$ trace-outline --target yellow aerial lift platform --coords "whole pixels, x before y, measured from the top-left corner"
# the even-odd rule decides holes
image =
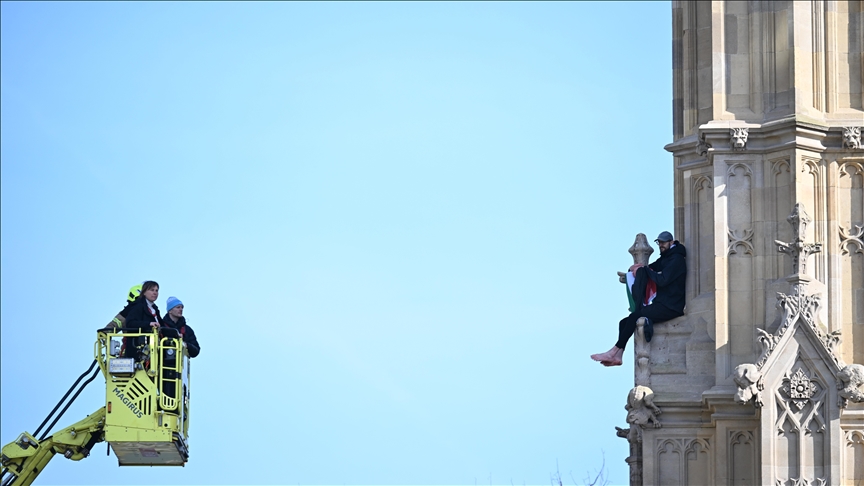
[[[33,434],[23,433],[15,440],[2,448],[0,482],[1,486],[25,486],[31,484],[52,458],[58,453],[71,460],[80,460],[87,457],[95,444],[106,440],[117,457],[120,466],[183,466],[188,460],[188,442],[190,387],[189,359],[181,336],[173,329],[164,327],[142,334],[137,328],[115,329],[107,328],[98,330],[94,347],[95,358],[89,369],[82,374]],[[100,369],[105,378],[106,386],[105,405],[84,419],[49,436],[50,431],[87,384],[94,380]],[[65,401],[64,407],[40,437],[35,438]],[[68,402],[66,400],[77,386],[77,391]],[[79,382],[89,375],[88,379],[79,387]]]

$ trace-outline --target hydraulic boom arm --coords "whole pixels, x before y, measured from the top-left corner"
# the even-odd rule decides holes
[[[53,434],[40,442],[26,432],[21,434],[17,440],[3,447],[0,459],[4,468],[3,475],[12,474],[3,478],[2,486],[29,486],[53,457],[58,453],[69,459],[77,461],[86,458],[95,444],[104,441],[104,429],[106,414],[104,406],[86,418]]]

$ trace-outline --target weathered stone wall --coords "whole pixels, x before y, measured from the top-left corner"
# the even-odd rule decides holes
[[[684,317],[656,326],[652,343],[640,342],[638,331],[634,348],[649,355],[648,371],[638,382],[653,391],[653,403],[662,411],[657,426],[630,424],[641,432],[630,436],[640,449],[638,478],[641,484],[856,484],[864,479],[864,411],[846,365],[864,364],[864,152],[861,141],[864,124],[864,1],[774,1],[674,1],[672,5],[673,37],[674,141],[665,148],[673,154],[675,190],[675,236],[688,248],[687,307]]]
[[[845,122],[861,116],[864,70],[862,30],[862,3],[858,1],[750,1],[673,2],[674,140],[696,134],[701,125],[721,121],[738,121],[760,123],[795,115],[814,122]]]

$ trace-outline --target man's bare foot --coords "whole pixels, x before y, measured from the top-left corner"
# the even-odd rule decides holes
[[[623,354],[623,350],[617,347],[613,347],[608,351],[604,353],[595,354],[591,355],[591,359],[599,362],[605,366],[614,366],[621,365],[622,361]]]
[[[595,361],[601,362],[609,360],[614,358],[614,348],[606,352],[591,355],[591,359]]]

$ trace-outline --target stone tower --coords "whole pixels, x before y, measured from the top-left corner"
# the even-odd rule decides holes
[[[864,383],[864,133],[864,1],[749,1],[673,1],[674,141],[665,148],[674,155],[675,235],[688,249],[687,304],[685,316],[657,326],[651,343],[645,343],[639,328],[636,335],[636,386],[628,397],[630,432],[620,431],[631,442],[631,484],[764,485],[864,484],[864,396],[858,387]]]

